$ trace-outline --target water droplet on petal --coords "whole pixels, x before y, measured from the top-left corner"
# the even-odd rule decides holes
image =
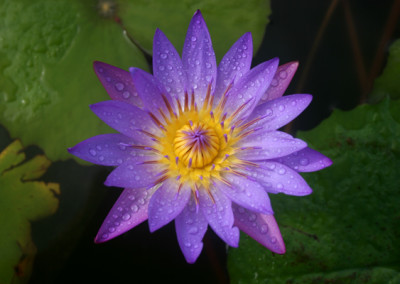
[[[278,107],[279,111],[283,111],[285,108],[285,106],[283,105],[281,105]]]
[[[124,91],[122,95],[124,97],[122,98],[128,99],[130,96],[130,92],[126,91]]]
[[[90,149],[89,152],[92,156],[96,156],[97,153],[96,150],[92,149]]]
[[[287,72],[283,70],[279,73],[279,77],[283,79],[285,79],[287,76]]]
[[[263,235],[264,234],[268,232],[268,226],[265,224],[260,227],[260,231]]]
[[[122,218],[122,219],[126,221],[130,219],[131,217],[131,215],[127,213],[123,215]]]
[[[188,234],[193,234],[194,235],[198,233],[198,228],[197,227],[194,227],[190,228],[188,232],[190,233]]]
[[[191,39],[191,41],[195,42],[197,39],[195,36],[192,36]]]
[[[308,165],[309,164],[309,160],[306,158],[304,158],[300,160],[300,164],[304,166]]]
[[[140,209],[139,208],[137,205],[132,205],[130,209],[133,211],[131,212],[136,212]]]
[[[166,59],[168,57],[167,54],[163,53],[161,53],[160,56],[162,59]]]
[[[122,91],[124,88],[124,84],[119,82],[120,83],[116,83],[115,86],[115,87],[118,91]]]

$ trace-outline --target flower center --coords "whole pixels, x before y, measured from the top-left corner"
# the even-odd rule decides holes
[[[201,168],[211,163],[218,153],[220,146],[220,142],[216,132],[213,128],[203,123],[194,123],[190,122],[177,131],[174,141],[174,151],[179,160],[189,167],[197,168]]]

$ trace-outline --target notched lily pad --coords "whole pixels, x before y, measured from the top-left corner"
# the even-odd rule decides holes
[[[400,197],[400,181],[398,177],[400,164],[400,102],[387,99],[377,105],[362,105],[349,112],[335,110],[331,116],[312,131],[299,133],[299,137],[312,143],[311,147],[319,150],[333,160],[332,166],[319,172],[302,174],[314,191],[310,196],[300,198],[281,195],[271,196],[271,201],[286,244],[287,251],[285,255],[273,255],[247,237],[242,238],[239,248],[230,250],[229,259],[229,267],[232,283],[396,283],[400,278],[400,215],[399,211]]]
[[[120,0],[118,3],[119,14],[123,21],[129,33],[147,50],[151,53],[153,37],[156,28],[160,28],[174,45],[178,52],[181,53],[188,25],[195,11],[200,8],[209,29],[218,62],[235,41],[246,32],[251,32],[253,37],[253,45],[256,51],[260,45],[263,37],[266,25],[269,21],[268,17],[271,12],[269,0],[247,0],[245,4],[240,0],[222,0],[218,1],[210,0],[189,0],[182,2],[182,0],[156,1],[149,1],[139,0],[135,1],[125,0]]]
[[[17,140],[12,143],[0,153],[0,223],[1,227],[0,234],[0,283],[26,283],[30,277],[33,262],[36,252],[36,248],[31,238],[31,226],[30,222],[35,221],[55,213],[58,207],[59,202],[57,196],[60,192],[59,185],[55,183],[45,183],[37,180],[45,173],[51,162],[45,156],[41,155],[36,156],[25,162],[25,156],[21,142]]]

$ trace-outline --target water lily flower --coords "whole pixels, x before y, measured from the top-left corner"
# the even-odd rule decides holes
[[[281,254],[285,252],[285,246],[273,213],[268,194],[282,193],[299,196],[308,195],[312,191],[298,172],[317,171],[330,165],[331,161],[320,153],[307,147],[307,143],[278,130],[299,115],[311,103],[312,95],[302,94],[282,96],[298,66],[296,61],[278,67],[278,59],[275,58],[250,69],[252,57],[252,39],[250,33],[244,34],[230,49],[217,66],[210,36],[201,12],[197,11],[190,22],[181,57],[167,38],[160,30],[156,31],[153,44],[153,75],[136,68],[130,68],[129,72],[101,62],[94,62],[95,72],[112,99],[91,105],[91,110],[104,122],[119,132],[118,134],[104,134],[87,139],[69,150],[73,154],[82,159],[97,164],[116,167],[106,179],[105,185],[125,188],[106,218],[95,239],[99,243],[109,240],[127,231],[146,220],[152,232],[175,220],[175,227],[180,248],[189,264],[195,262],[201,252],[203,245],[202,240],[208,226],[231,247],[238,247],[239,229],[275,253]]]

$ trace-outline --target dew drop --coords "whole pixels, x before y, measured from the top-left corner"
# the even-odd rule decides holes
[[[287,72],[283,70],[283,71],[280,72],[279,75],[280,78],[285,79],[287,76]]]
[[[257,218],[257,216],[256,215],[252,213],[252,214],[249,215],[248,219],[250,222],[254,222]]]
[[[111,233],[112,233],[116,230],[115,227],[111,227],[107,230]]]
[[[198,228],[197,227],[194,227],[190,228],[188,232],[190,232],[188,233],[194,235],[198,233]]]
[[[133,211],[131,212],[136,212],[140,209],[139,208],[137,205],[133,205],[129,208]]]
[[[131,215],[127,213],[123,215],[122,218],[122,219],[126,221],[130,219],[131,217]]]
[[[106,233],[105,233],[102,235],[102,239],[106,239],[110,236]]]
[[[306,158],[304,158],[300,160],[300,164],[303,166],[305,166],[309,164],[309,160]]]
[[[282,175],[286,173],[286,170],[283,168],[282,168],[278,170],[278,173]]]
[[[161,65],[161,67],[160,65],[158,69],[161,71],[165,70],[165,67]]]
[[[90,149],[89,152],[92,156],[96,156],[97,153],[96,150],[92,149]]]
[[[99,161],[104,161],[105,157],[104,159],[104,156],[99,156]]]
[[[278,86],[278,81],[275,79],[274,78],[271,82],[271,86],[275,87]]]
[[[279,111],[283,111],[285,108],[285,106],[283,105],[281,105],[278,107]]]
[[[163,53],[161,53],[160,56],[162,59],[166,59],[168,57],[167,54]]]
[[[264,224],[265,225],[263,225],[260,227],[260,231],[262,234],[266,234],[268,231],[268,226]]]
[[[124,91],[122,95],[124,97],[122,98],[128,99],[130,96],[130,92],[126,91]]]
[[[191,41],[195,42],[197,39],[195,36],[192,36],[191,39]]]
[[[271,243],[275,244],[277,241],[276,237],[273,237],[270,239]]]
[[[124,88],[124,84],[119,82],[120,83],[116,83],[115,86],[115,87],[118,91],[122,91]]]

